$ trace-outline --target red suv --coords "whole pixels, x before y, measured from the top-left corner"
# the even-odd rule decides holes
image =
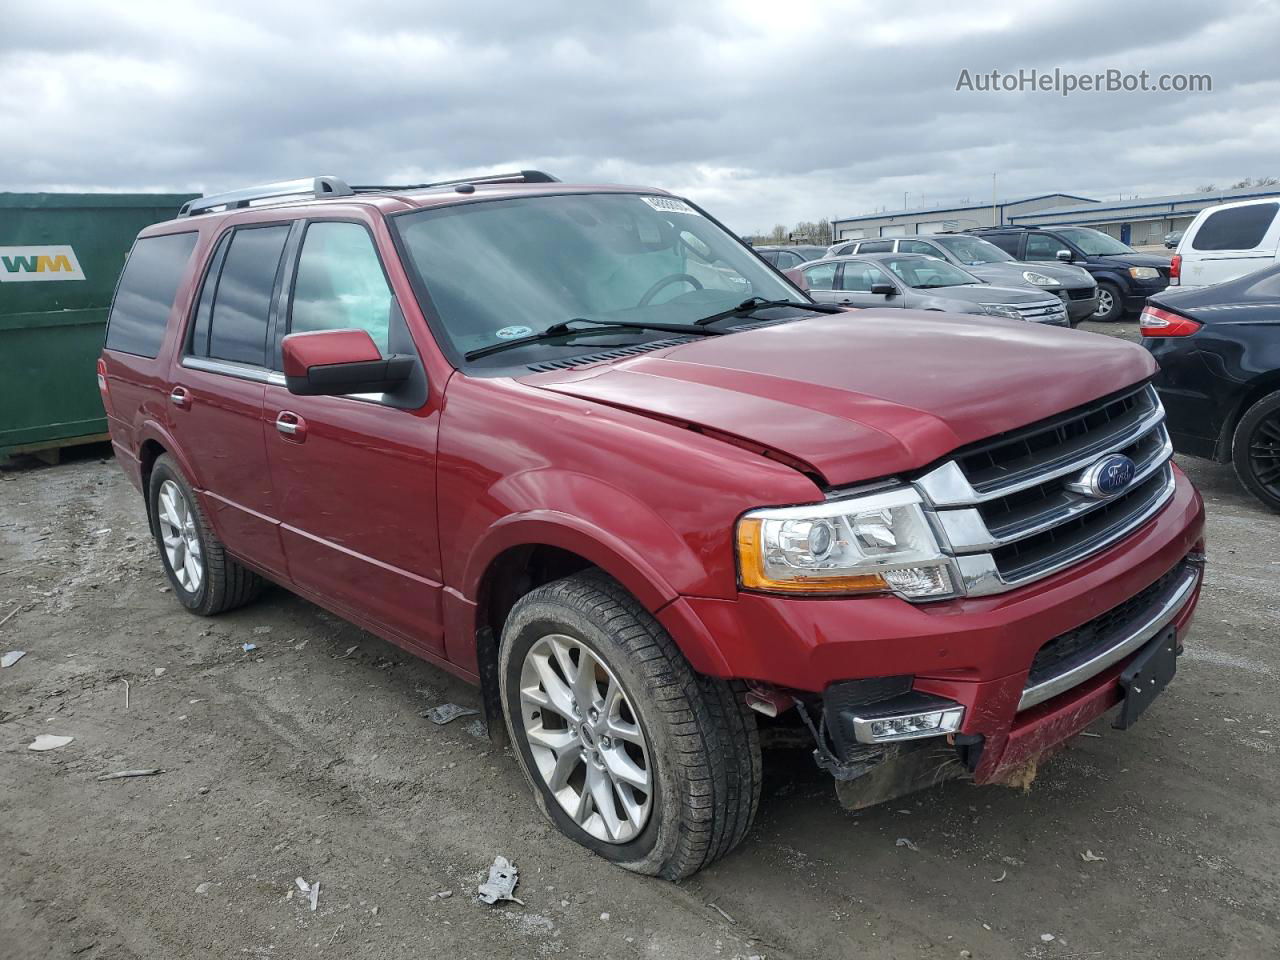
[[[1026,781],[1037,761],[1112,707],[1127,727],[1169,680],[1201,585],[1203,504],[1171,456],[1148,353],[1110,338],[992,318],[817,305],[697,205],[657,190],[567,184],[533,171],[445,184],[360,188],[326,177],[205,198],[139,235],[118,285],[99,373],[117,459],[140,490],[173,592],[193,613],[214,614],[250,601],[268,579],[479,685],[491,731],[504,724],[542,811],[571,838],[631,870],[677,879],[728,852],[748,831],[760,795],[762,733],[806,731],[846,805],[865,806],[951,775],[981,783]]]

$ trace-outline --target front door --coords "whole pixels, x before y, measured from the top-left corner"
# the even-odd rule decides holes
[[[287,224],[241,227],[223,236],[209,264],[181,360],[169,388],[169,427],[190,460],[195,474],[191,479],[220,539],[232,554],[269,573],[282,575],[286,567],[275,521],[276,505],[268,470],[262,416],[268,376],[267,345],[270,313],[282,251],[290,228]]]
[[[371,621],[404,640],[434,652],[443,652],[440,558],[435,508],[435,457],[439,412],[426,402],[424,389],[417,407],[387,396],[295,396],[276,380],[266,386],[265,415],[268,456],[291,580],[317,599]],[[290,302],[278,324],[283,333],[355,328],[368,331],[383,353],[417,353],[389,285],[370,231],[362,222],[328,220],[309,222],[302,237]]]
[[[885,307],[900,308],[904,305],[905,299],[898,284],[893,281],[886,272],[870,261],[846,261],[837,280],[836,303],[859,307]],[[872,292],[872,286],[886,284],[895,288],[896,292],[893,296]]]

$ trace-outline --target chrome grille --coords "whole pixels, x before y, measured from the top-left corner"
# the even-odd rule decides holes
[[[1050,301],[1028,304],[1014,304],[1010,305],[1016,310],[1023,320],[1040,323],[1067,325],[1067,320],[1065,306],[1061,300],[1055,299]]]
[[[1107,547],[1141,526],[1167,502],[1173,491],[1172,448],[1164,423],[1164,411],[1153,388],[1145,385],[965,449],[915,482],[932,507],[932,516],[949,549],[969,595],[999,593],[1050,575]],[[1121,494],[1101,500],[1072,490],[1069,485],[1101,457],[1120,452],[1135,462],[1134,477]]]

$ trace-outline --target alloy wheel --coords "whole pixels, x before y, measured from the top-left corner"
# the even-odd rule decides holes
[[[1280,497],[1280,412],[1260,420],[1249,440],[1248,453],[1250,470],[1260,485],[1274,496]]]
[[[1104,288],[1100,287],[1097,296],[1097,305],[1094,316],[1100,317],[1108,315],[1114,307],[1114,299],[1112,294]]]
[[[549,634],[538,639],[525,655],[520,678],[520,720],[537,772],[561,808],[589,835],[606,843],[623,844],[637,838],[651,814],[655,776],[646,739],[631,703],[616,676],[596,653],[578,640],[562,634]]]
[[[161,486],[157,500],[159,526],[167,562],[179,585],[188,592],[193,594],[198,591],[203,580],[204,568],[200,542],[196,529],[194,512],[181,488],[171,480],[165,480]]]

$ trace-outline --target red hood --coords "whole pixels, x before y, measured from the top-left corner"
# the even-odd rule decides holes
[[[868,310],[814,318],[726,336],[707,338],[626,361],[521,378],[530,385],[704,428],[764,446],[810,466],[833,486],[916,469],[970,443],[1062,412],[1152,376],[1156,365],[1146,350],[1110,337],[1013,321],[911,311]]]

